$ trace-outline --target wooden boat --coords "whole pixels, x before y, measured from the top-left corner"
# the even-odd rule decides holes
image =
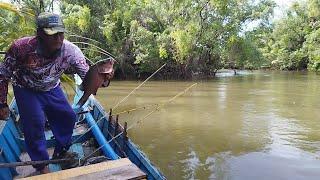
[[[106,149],[103,148],[107,146],[116,156],[115,160],[102,161],[95,164],[86,162],[88,165],[65,170],[61,170],[61,167],[57,164],[49,164],[49,168],[52,173],[30,177],[35,170],[30,166],[23,166],[0,168],[0,179],[3,180],[26,177],[38,179],[87,179],[165,179],[161,172],[152,164],[144,153],[127,137],[126,128],[121,126],[118,122],[118,117],[113,117],[110,112],[107,116],[105,111],[101,105],[94,97],[90,97],[86,105],[90,111],[86,112],[83,121],[78,121],[75,127],[72,138],[74,143],[69,150],[78,153],[81,158],[85,157],[97,151],[94,157],[108,157],[110,160],[110,151],[105,153]],[[19,122],[19,112],[14,99],[10,105],[11,113],[7,121],[0,121],[0,164],[9,164],[30,161],[29,156],[25,153],[24,139]],[[55,144],[55,139],[51,132],[48,128],[46,135],[48,152],[52,155],[53,148]],[[101,141],[108,144],[101,149]],[[76,103],[79,97],[76,94],[75,99]],[[98,131],[98,135],[93,131]],[[100,148],[99,152],[96,148]]]

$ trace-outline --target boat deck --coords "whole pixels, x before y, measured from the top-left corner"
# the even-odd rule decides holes
[[[32,166],[19,166],[15,168],[17,169],[16,170],[18,174],[14,179],[17,179],[27,177],[34,175],[35,175],[36,171]],[[24,153],[21,153],[20,158],[21,161],[31,161],[30,157],[29,156],[26,152],[22,152]],[[52,148],[48,149],[48,152],[51,157],[53,153],[53,150],[55,149]]]
[[[24,178],[23,179],[33,180],[54,179],[64,179],[77,180],[100,179],[110,180],[119,179],[136,179],[134,180],[142,179],[146,179],[147,177],[145,173],[143,172],[134,164],[127,158],[124,158],[116,160],[103,162],[101,163],[89,165],[71,169],[63,170],[47,174],[45,174]]]
[[[18,174],[18,175],[13,178],[16,179],[38,175],[35,169],[31,166],[18,166],[17,168],[16,166],[16,170]],[[71,152],[75,152],[79,155],[80,159],[82,157],[84,157],[84,152],[81,144],[79,143],[71,146],[70,149]],[[61,171],[61,167],[59,165],[55,164],[49,164],[49,168],[51,172]],[[24,162],[27,161],[31,161],[31,160],[29,156],[26,152],[22,152],[20,156],[20,160]],[[54,151],[54,148],[48,148],[48,153],[51,158]]]
[[[32,166],[27,166],[12,168],[0,168],[0,179],[8,180],[12,179],[23,178],[55,179],[133,179],[166,179],[161,173],[150,161],[146,156],[127,136],[127,123],[122,127],[118,122],[118,116],[113,117],[111,112],[107,115],[102,106],[93,97],[90,102],[91,112],[86,114],[85,119],[79,120],[73,132],[72,139],[72,144],[70,151],[76,152],[81,157],[93,157],[85,160],[85,166],[65,170],[61,170],[60,166],[55,164],[49,164],[49,168],[52,173],[44,175],[36,175]],[[10,104],[11,112],[9,120],[5,121],[0,121],[0,163],[6,164],[7,163],[23,162],[30,161],[29,157],[25,152],[25,140],[21,131],[19,120],[19,116],[15,101]],[[119,159],[112,161],[104,161],[103,157],[109,157],[106,153],[107,149],[96,151],[98,147],[104,147],[100,144],[107,144],[111,147],[111,152],[125,159]],[[57,143],[49,127],[45,133],[49,155],[52,156],[53,148]],[[95,129],[89,131],[89,127],[94,127],[87,122],[94,122]],[[110,141],[110,143],[100,142],[101,140]],[[91,163],[101,162],[96,164]],[[125,163],[122,161],[128,161]]]

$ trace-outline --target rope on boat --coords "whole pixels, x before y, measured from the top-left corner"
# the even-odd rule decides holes
[[[163,103],[159,103],[159,104],[156,109],[153,110],[142,118],[134,123],[130,126],[129,126],[127,130],[129,130],[135,126],[136,125],[140,123],[147,118],[153,113],[158,110],[162,107],[168,104],[180,96],[184,94],[190,89],[194,86],[198,84],[196,83],[193,84],[185,89],[185,90],[179,93],[170,99]],[[106,145],[104,144],[98,148],[90,154],[87,156],[79,159],[79,163],[81,159],[87,160],[86,159],[91,157],[92,155],[98,151],[103,147]],[[123,133],[123,131],[112,138],[108,141],[107,142],[108,144],[118,137],[122,135]]]
[[[134,89],[124,98],[111,109],[115,110],[119,105],[120,104],[126,100],[131,94],[139,88],[152,77],[166,65],[166,63],[164,64],[159,68],[151,75],[143,82],[138,86]]]

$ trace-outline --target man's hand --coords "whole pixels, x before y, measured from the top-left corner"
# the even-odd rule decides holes
[[[9,115],[9,111],[10,113],[9,108],[10,107],[4,107],[0,108],[0,120],[7,120],[7,119]]]

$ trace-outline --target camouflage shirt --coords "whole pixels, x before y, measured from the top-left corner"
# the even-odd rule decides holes
[[[37,91],[47,91],[59,85],[61,76],[63,73],[74,74],[76,73],[83,79],[86,73],[89,69],[89,67],[82,52],[77,46],[66,40],[64,40],[61,50],[52,57],[48,58],[42,55],[41,47],[36,37],[26,37],[16,40],[11,46],[7,52],[4,61],[0,65],[0,103],[6,103],[8,88],[8,84],[9,80],[12,80],[12,85],[15,86],[27,88]]]

